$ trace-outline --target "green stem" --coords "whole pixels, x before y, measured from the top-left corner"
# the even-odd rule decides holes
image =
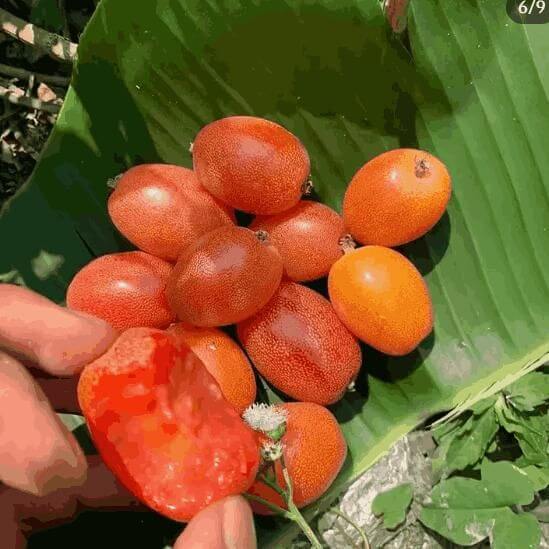
[[[283,499],[287,499],[287,495],[286,493],[276,482],[268,478],[265,474],[260,474],[259,478],[263,483],[270,487],[278,493]]]
[[[291,519],[289,515],[288,511],[260,497],[253,495],[254,494],[245,493],[244,496],[248,499],[260,503],[268,508],[272,511],[285,517]]]
[[[289,514],[292,520],[298,524],[305,535],[308,539],[314,549],[322,549],[322,545],[318,539],[316,535],[299,510],[291,500],[288,503]]]
[[[359,534],[363,541],[364,549],[370,549],[370,545],[367,537],[363,529],[357,524],[349,517],[338,509],[333,508],[328,511],[335,514],[344,520],[354,528]]]
[[[316,536],[314,532],[301,513],[293,501],[293,485],[285,463],[283,454],[280,459],[283,475],[287,489],[287,504],[289,513],[292,515],[294,521],[299,525],[303,532],[310,542],[313,548],[318,549],[322,549],[322,545]]]

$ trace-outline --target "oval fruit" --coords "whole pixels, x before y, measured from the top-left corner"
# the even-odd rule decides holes
[[[158,512],[174,520],[188,521],[205,506],[226,496],[245,492],[253,482],[258,468],[259,454],[256,434],[242,421],[238,414],[222,395],[220,388],[196,355],[164,331],[136,327],[123,333],[106,354],[84,368],[78,383],[78,399],[88,424],[92,438],[102,458],[122,483],[141,501]]]
[[[166,164],[143,164],[131,168],[122,175],[108,201],[108,209],[111,219],[121,234],[137,247],[146,252],[169,261],[176,261],[182,251],[197,238],[221,226],[234,224],[234,212],[211,196],[199,183],[193,171],[179,166]]]
[[[268,232],[271,243],[277,248],[284,262],[285,273],[288,278],[295,281],[310,281],[326,276],[329,272],[331,265],[340,258],[343,252],[340,241],[345,235],[345,229],[343,219],[332,209],[318,202],[306,201],[300,201],[296,206],[278,215],[256,217],[249,227],[253,230],[263,230]]]
[[[240,414],[255,401],[256,394],[256,385],[255,376],[251,365],[245,354],[233,339],[224,332],[216,328],[207,328],[195,327],[183,323],[179,323],[171,326],[167,331],[186,345],[195,353],[218,383],[227,401],[232,404]]]
[[[264,378],[277,388],[296,400],[325,404],[330,404],[339,400],[358,373],[361,363],[361,352],[357,341],[339,320],[328,300],[309,288],[286,280],[268,304],[254,316],[238,324],[237,329],[239,339],[255,366]]]
[[[371,346],[386,354],[398,356],[411,352],[433,329],[433,309],[428,289],[421,275],[410,261],[398,252],[388,248],[377,246],[366,246],[346,254],[332,266],[328,280],[328,287],[330,299],[337,314],[350,331]]]
[[[220,228],[205,235],[188,248],[181,256],[168,283],[167,292],[168,300],[180,319],[192,325],[210,327],[231,324],[242,320],[252,315],[267,303],[279,286],[283,270],[283,265],[279,254],[263,233],[256,234],[247,228],[233,226]]]
[[[451,183],[450,176],[444,164],[437,158],[424,151],[413,149],[397,149],[383,153],[366,163],[354,176],[346,191],[343,203],[343,217],[347,228],[355,240],[361,243],[388,246],[397,246],[414,240],[422,236],[438,222],[445,210],[451,194]]]
[[[281,438],[284,459],[293,487],[293,500],[297,507],[302,507],[313,502],[326,492],[343,466],[347,453],[347,446],[339,425],[334,416],[325,408],[313,403],[297,402],[280,405],[288,414],[285,433]],[[250,489],[250,493],[286,509],[284,501],[279,494],[258,479]],[[286,487],[279,460],[275,464],[277,483],[285,489]],[[252,502],[253,510],[259,514],[272,514],[265,506]]]
[[[260,214],[274,214],[289,209],[297,203],[302,195],[310,172],[310,162],[307,152],[301,142],[291,133],[276,123],[264,119],[247,116],[232,116],[215,121],[202,128],[196,137],[192,149],[194,169],[201,184],[218,199],[235,208],[249,213]]]
[[[122,330],[132,327],[144,327],[163,328],[169,326],[175,319],[165,296],[165,290],[172,268],[170,264],[158,258],[140,251],[127,252],[110,254],[96,258],[78,272],[69,285],[66,297],[67,306],[73,310],[85,312],[105,320],[118,330]]]

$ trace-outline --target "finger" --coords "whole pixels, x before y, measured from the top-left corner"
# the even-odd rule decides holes
[[[90,456],[89,461],[88,475],[85,483],[81,486],[61,489],[45,497],[39,497],[21,492],[12,488],[7,488],[0,492],[0,530],[4,542],[4,536],[13,541],[15,547],[24,546],[24,537],[22,533],[26,534],[44,527],[63,523],[73,519],[81,510],[90,509],[102,509],[106,510],[129,509],[141,510],[143,508],[129,492],[118,483],[112,474],[101,461],[98,456]],[[15,545],[16,540],[20,545]]]
[[[46,371],[54,375],[70,375],[105,352],[116,336],[116,331],[104,321],[79,312],[70,311],[55,304],[43,297],[27,289],[14,285],[0,284],[0,347],[23,355],[34,362]]]
[[[174,549],[256,549],[256,541],[252,511],[246,500],[240,496],[230,496],[209,506],[197,514],[187,526],[174,545]]]
[[[78,381],[77,377],[65,378],[55,378],[35,377],[35,380],[42,390],[53,408],[56,412],[73,413],[80,413],[80,410],[77,398],[77,387]]]
[[[10,356],[0,352],[0,480],[8,485],[36,495],[43,495],[62,487],[83,483],[86,475],[86,461],[77,442],[52,409],[43,393],[24,366]]]

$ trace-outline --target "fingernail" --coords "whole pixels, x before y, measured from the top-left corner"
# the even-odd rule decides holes
[[[240,496],[235,496],[227,499],[223,506],[223,511],[222,534],[226,549],[256,549],[256,539],[252,513],[249,504]]]

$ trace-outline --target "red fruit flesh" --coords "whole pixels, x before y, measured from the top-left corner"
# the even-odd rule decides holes
[[[292,208],[278,215],[256,217],[249,227],[253,230],[263,230],[268,232],[272,244],[277,248],[284,262],[285,273],[288,278],[295,281],[308,281],[327,276],[333,263],[342,256],[341,239],[345,234],[344,220],[332,209],[318,202],[302,201]]]
[[[297,400],[324,404],[330,404],[340,399],[348,386],[355,378],[361,365],[361,352],[357,341],[338,318],[329,301],[309,288],[292,282],[283,282],[271,301],[254,316],[238,324],[237,331],[239,339],[255,366],[264,378],[277,388]]]
[[[145,327],[164,328],[175,320],[175,316],[170,309],[164,293],[168,279],[172,271],[172,267],[169,263],[143,252],[136,251],[111,254],[100,257],[92,261],[77,273],[68,287],[66,299],[69,308],[78,311],[82,311],[103,319],[119,330],[135,327]]]
[[[258,445],[255,433],[246,426],[232,406],[225,400],[218,385],[198,358],[187,347],[180,344],[169,334],[157,330],[136,328],[123,333],[107,353],[84,369],[78,384],[78,399],[87,421],[93,439],[104,461],[126,487],[148,506],[174,520],[188,521],[200,510],[209,504],[226,496],[245,492],[254,480],[259,462]]]
[[[116,184],[116,188],[108,200],[108,210],[113,223],[122,234],[137,247],[146,252],[169,261],[176,261],[182,251],[197,238],[218,227],[234,224],[234,212],[209,194],[199,183],[193,171],[179,166],[164,164],[144,164],[133,167],[123,174]]]
[[[248,229],[241,227],[223,227],[204,236],[182,254],[168,283],[167,294],[171,306],[181,320],[196,326],[210,327],[231,324],[247,318],[264,306],[278,288],[283,272],[282,260],[276,249],[263,239],[263,235],[257,235]]]
[[[303,187],[310,173],[310,163],[308,155],[302,143],[292,134],[276,123],[260,118],[245,116],[235,116],[221,119],[208,124],[198,134],[193,144],[193,165],[199,181],[207,190],[220,200],[236,209],[255,214],[274,214],[288,209],[297,204],[303,192]]]
[[[293,501],[297,507],[303,507],[318,499],[332,484],[344,463],[347,453],[346,443],[336,418],[324,407],[311,403],[298,402],[281,405],[288,413],[286,431],[282,438],[284,460],[293,486]],[[282,497],[271,488],[258,480],[252,486],[248,492],[281,507],[286,507]],[[275,467],[278,486],[286,487],[279,461]],[[257,514],[273,514],[263,505],[253,502],[252,507]]]

